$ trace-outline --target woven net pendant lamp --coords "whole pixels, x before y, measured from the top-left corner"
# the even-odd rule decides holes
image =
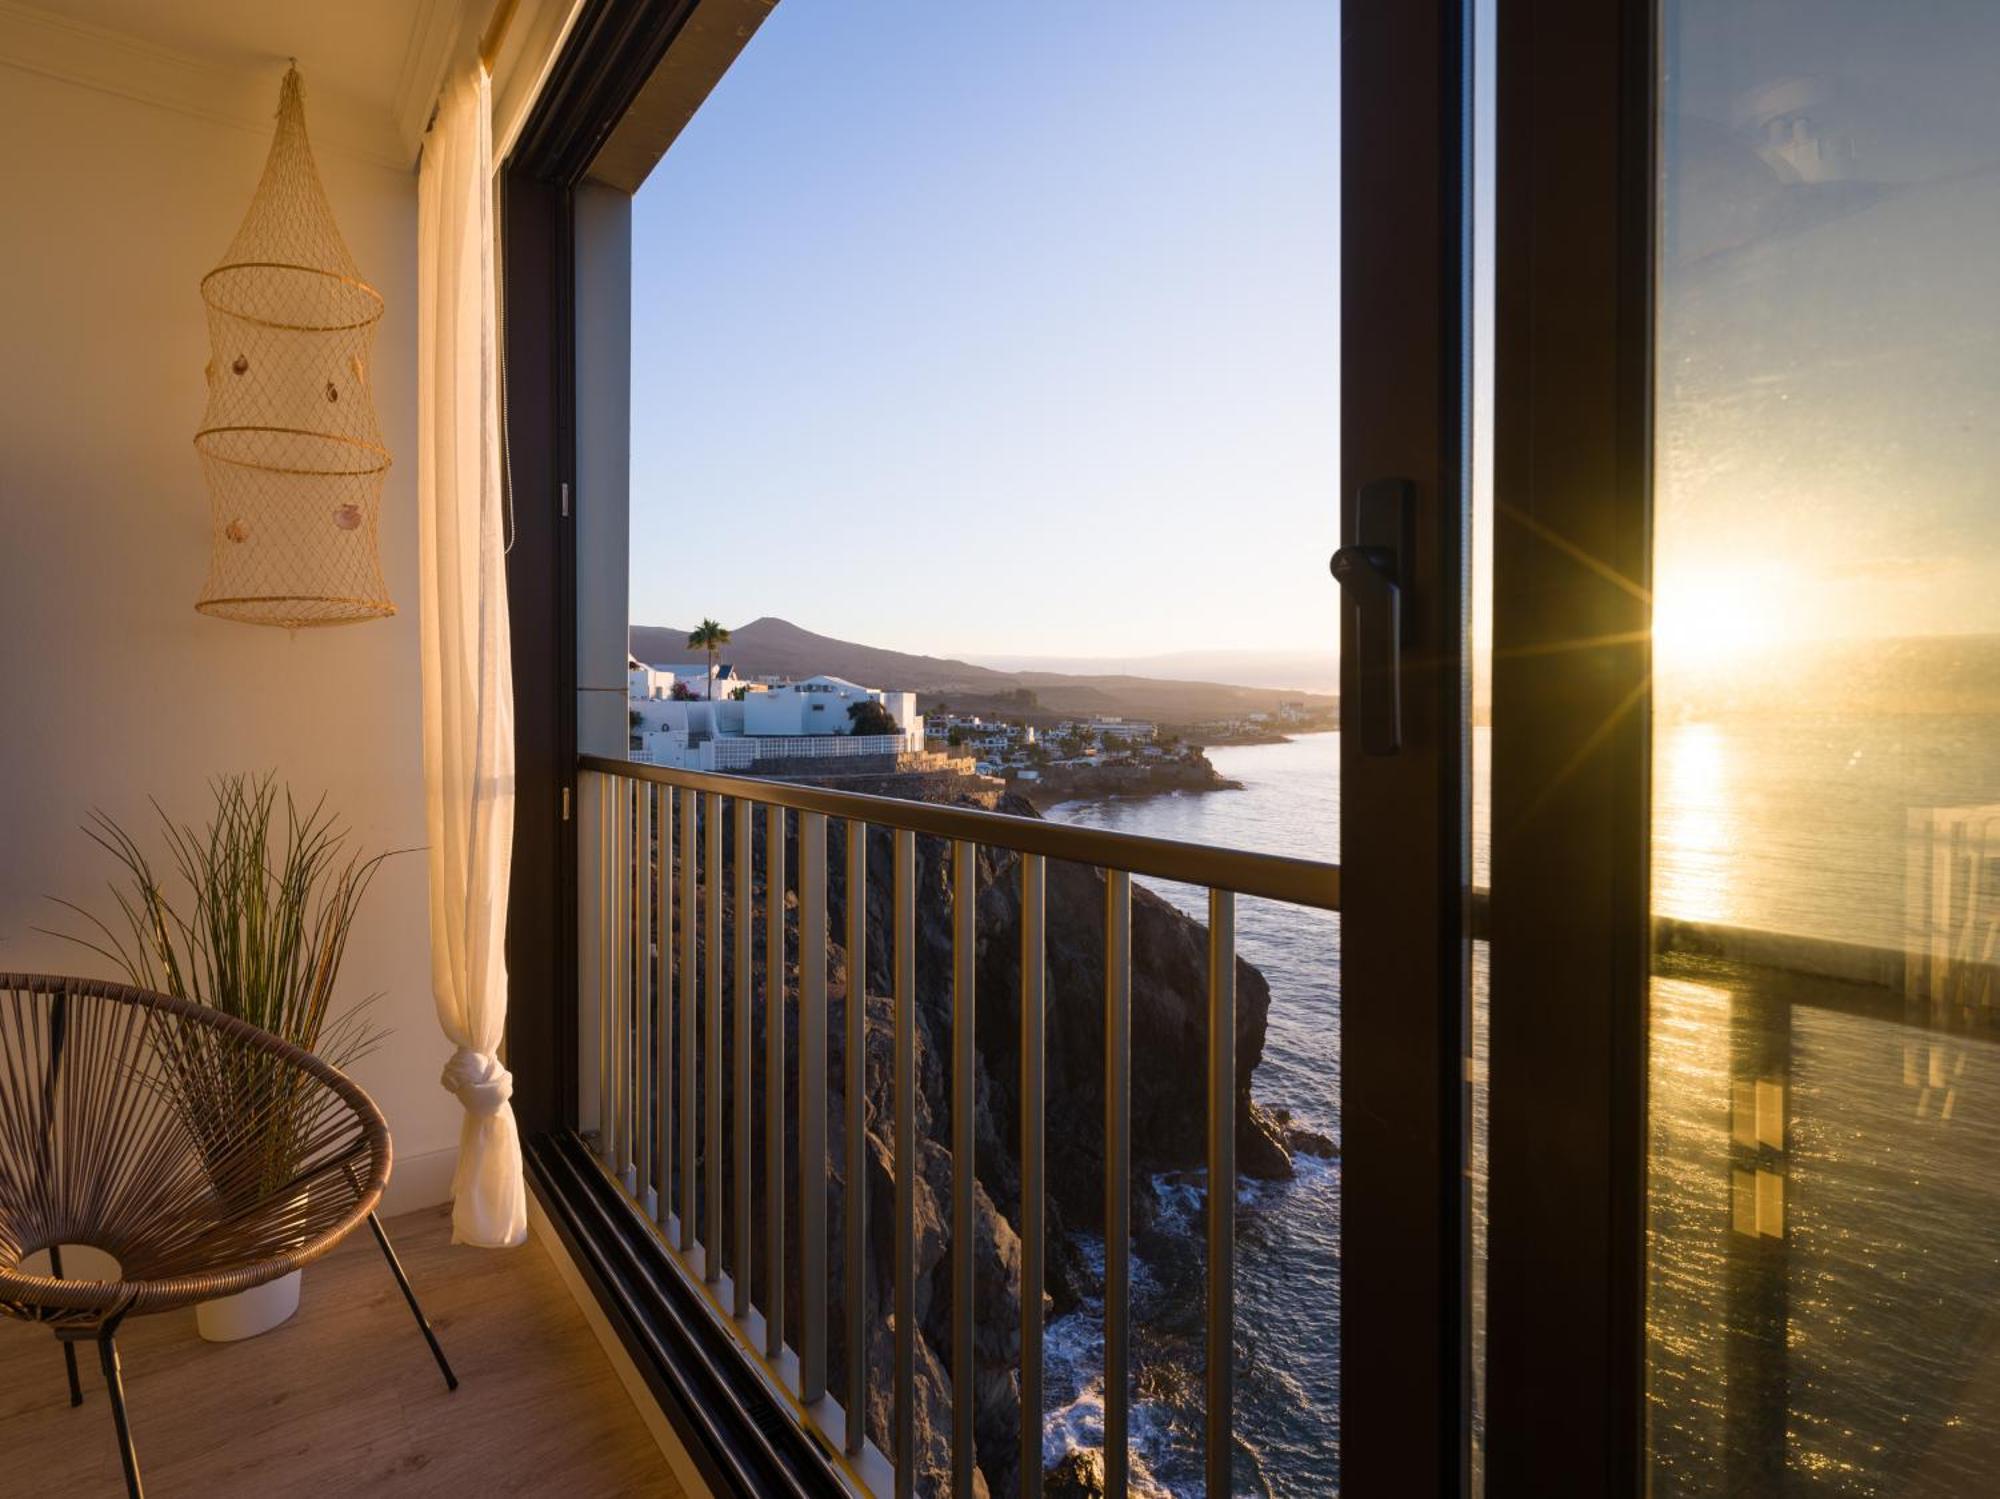
[[[370,382],[370,350],[384,299],[364,281],[339,232],[311,155],[305,128],[300,74],[292,67],[282,82],[275,138],[250,207],[222,261],[201,283],[210,336],[207,407],[194,441],[203,463],[213,512],[208,580],[195,607],[203,613],[251,623],[295,627],[351,623],[394,614],[379,560],[378,527],[383,479],[391,460],[379,431]]]

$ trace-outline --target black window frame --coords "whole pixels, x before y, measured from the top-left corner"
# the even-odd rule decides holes
[[[1645,1283],[1647,1008],[1651,951],[1650,852],[1653,289],[1658,35],[1657,0],[1524,0],[1499,4],[1497,22],[1492,819],[1490,935],[1489,1216],[1485,1477],[1489,1496],[1645,1492]]]
[[[1643,1492],[1646,995],[1650,956],[1648,899],[1651,322],[1657,0],[1527,0],[1499,5],[1496,313],[1493,886],[1483,934],[1491,940],[1490,1211],[1484,1480],[1489,1495]],[[840,1492],[833,1468],[787,1420],[774,1420],[628,1206],[607,1189],[577,1137],[576,556],[575,319],[574,192],[701,0],[587,0],[500,178],[508,469],[518,528],[508,567],[517,730],[517,808],[507,944],[511,988],[507,1047],[532,1188],[660,1404],[717,1491],[753,1494]],[[1395,1104],[1419,1132],[1421,1168],[1397,1195],[1400,1230],[1429,1225],[1412,1348],[1397,1364],[1403,1411],[1363,1430],[1343,1422],[1349,1492],[1465,1492],[1463,1088],[1457,1039],[1471,901],[1450,899],[1458,855],[1444,845],[1415,880],[1428,892],[1437,979],[1408,1020],[1410,1037],[1436,1037],[1436,1075],[1422,1098]],[[1423,22],[1399,32],[1387,6],[1350,4],[1349,41],[1372,24],[1390,52],[1416,38],[1434,134],[1402,137],[1403,167],[1427,171],[1442,306],[1465,294],[1469,0],[1429,0]],[[1431,340],[1439,407],[1469,400],[1462,325]],[[1344,1300],[1349,1336],[1375,1315],[1374,1347],[1392,1347],[1397,1306],[1370,1309],[1365,1298]],[[1446,725],[1469,714],[1448,661],[1424,707]],[[1456,838],[1462,788],[1436,782],[1427,822]],[[1346,1169],[1404,1169],[1391,1129]],[[1342,1273],[1391,1260],[1387,1219]],[[1434,471],[1464,475],[1465,452],[1445,447]],[[1380,1370],[1349,1367],[1350,1403]]]

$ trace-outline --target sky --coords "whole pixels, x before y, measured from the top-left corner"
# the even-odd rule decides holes
[[[1667,11],[1669,49],[1680,62],[1663,93],[1665,180],[1657,305],[1655,638],[1657,659],[1707,665],[1761,647],[1766,654],[1820,639],[2000,632],[2000,288],[1990,248],[2000,233],[2000,91],[1993,87],[2000,7],[1971,0],[1906,9],[1857,0],[1826,0],[1802,26],[1795,6],[1746,7],[1734,0],[1680,0]],[[1774,133],[1800,142],[1787,160],[1760,146]]]
[[[1274,0],[1234,18],[1211,3],[1159,0],[1029,5],[790,1],[777,7],[641,190],[635,203],[631,621],[640,624],[744,623],[763,614],[871,645],[949,655],[1133,655],[1199,649],[1334,648],[1338,602],[1326,565],[1338,535],[1338,7],[1330,0]]]

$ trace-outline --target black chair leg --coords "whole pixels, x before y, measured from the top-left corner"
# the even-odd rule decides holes
[[[376,1214],[372,1211],[369,1215],[369,1224],[387,1262],[445,1380],[448,1390],[455,1391],[458,1387],[458,1381],[415,1295],[407,1277]]]
[[[83,1399],[73,1341],[61,1339],[65,1360],[72,1408],[80,1406]],[[63,1273],[60,1246],[50,1246],[51,1274],[56,1279],[63,1279]]]
[[[101,1361],[113,1412],[129,1499],[143,1499],[143,1490],[127,1415],[119,1358],[115,1341],[115,1333],[119,1319],[114,1318],[97,1334]]]

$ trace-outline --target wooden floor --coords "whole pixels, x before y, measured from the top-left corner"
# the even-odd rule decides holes
[[[119,1339],[135,1442],[149,1499],[183,1496],[386,1496],[677,1496],[682,1491],[539,1241],[505,1252],[450,1246],[448,1209],[438,1207],[389,1221],[387,1228],[462,1384],[448,1392],[372,1238],[364,1228],[305,1273],[301,1310],[286,1326],[246,1343],[213,1346],[197,1339],[191,1310],[131,1319]],[[47,1330],[0,1318],[0,1495],[115,1496],[124,1493],[112,1419],[92,1344],[79,1345],[86,1401],[70,1408],[59,1345]]]

